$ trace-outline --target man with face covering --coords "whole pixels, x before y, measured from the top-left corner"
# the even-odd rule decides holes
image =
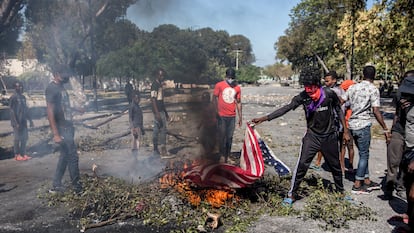
[[[252,122],[258,125],[264,121],[270,121],[283,115],[291,110],[294,110],[302,104],[306,115],[307,129],[302,141],[301,150],[297,164],[292,176],[291,185],[287,198],[284,199],[283,204],[290,206],[296,200],[298,189],[316,153],[321,151],[333,177],[337,192],[343,193],[344,189],[343,185],[343,181],[339,157],[338,130],[334,119],[338,117],[342,124],[345,125],[344,117],[338,96],[328,87],[322,87],[320,81],[321,77],[319,69],[311,67],[305,67],[300,74],[300,79],[303,86],[304,84],[304,90],[294,97],[290,103],[263,117],[253,119]],[[345,128],[343,136],[345,140],[349,140],[348,130]]]
[[[242,123],[242,116],[241,93],[241,89],[239,85],[237,85],[236,78],[236,73],[234,69],[228,68],[226,71],[226,76],[224,81],[218,82],[215,86],[213,94],[214,98],[213,99],[216,109],[218,116],[219,144],[219,150],[220,156],[224,156],[224,160],[227,164],[231,151],[232,141],[235,128],[236,118],[236,108],[238,115],[238,126],[240,127]]]
[[[75,193],[80,193],[82,189],[79,171],[77,148],[74,139],[74,126],[72,120],[72,113],[74,109],[83,113],[83,109],[75,109],[70,107],[69,96],[63,85],[68,82],[70,77],[72,74],[69,68],[64,65],[57,65],[52,69],[53,79],[46,89],[45,93],[47,105],[47,116],[53,135],[53,141],[59,145],[60,155],[54,177],[52,187],[49,191],[50,193],[63,192],[64,188],[62,184],[62,179],[67,167],[68,168],[71,181]]]

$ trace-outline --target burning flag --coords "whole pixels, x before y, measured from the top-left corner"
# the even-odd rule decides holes
[[[271,161],[272,166],[277,165],[276,171],[290,172],[289,168],[280,161],[274,155],[264,142],[263,140],[259,139],[259,134],[248,123],[247,125],[244,142],[241,153],[240,163],[240,167],[224,163],[215,164],[217,163],[204,164],[191,167],[185,174],[184,178],[189,180],[198,185],[204,187],[215,187],[242,188],[253,183],[263,175],[265,167],[264,162]],[[264,160],[263,155],[265,155],[265,160]]]

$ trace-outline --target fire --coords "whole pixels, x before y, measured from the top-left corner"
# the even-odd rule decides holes
[[[191,205],[195,206],[199,206],[203,202],[207,203],[214,207],[218,208],[224,205],[230,201],[239,199],[232,190],[228,189],[228,190],[209,188],[209,189],[204,188],[192,187],[190,183],[183,179],[185,172],[188,167],[187,163],[182,164],[182,169],[172,169],[172,171],[165,174],[159,178],[160,188],[162,189],[173,188],[185,198]]]

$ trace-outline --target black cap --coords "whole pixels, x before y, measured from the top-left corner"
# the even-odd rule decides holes
[[[236,73],[234,69],[232,68],[228,68],[226,71],[226,77],[234,79],[236,78]]]

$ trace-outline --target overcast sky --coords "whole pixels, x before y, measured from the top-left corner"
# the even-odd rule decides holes
[[[273,47],[279,36],[283,35],[290,21],[290,11],[300,0],[139,0],[137,4],[129,8],[127,17],[137,25],[141,29],[151,32],[154,27],[163,24],[173,24],[182,29],[190,28],[195,30],[202,28],[209,27],[215,30],[225,30],[231,35],[241,34],[248,38],[251,42],[256,59],[255,65],[260,66],[270,65],[275,63],[275,51]]]

